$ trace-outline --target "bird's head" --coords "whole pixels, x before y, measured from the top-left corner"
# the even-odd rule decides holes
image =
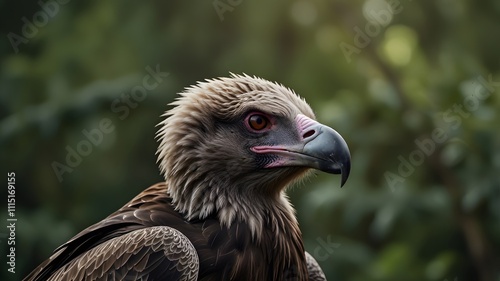
[[[231,77],[205,81],[186,89],[177,100],[172,103],[174,107],[163,115],[167,118],[159,124],[158,138],[160,143],[158,151],[158,160],[160,168],[166,179],[174,206],[189,219],[204,218],[216,213],[223,223],[229,224],[246,212],[254,212],[253,207],[257,202],[264,202],[263,206],[283,199],[283,191],[290,183],[304,175],[310,168],[341,175],[341,185],[345,184],[350,171],[350,155],[346,142],[334,129],[316,122],[313,112],[308,104],[291,90],[281,85],[258,78],[249,76],[232,75]]]

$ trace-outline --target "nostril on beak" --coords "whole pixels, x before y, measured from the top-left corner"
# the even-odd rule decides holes
[[[309,137],[310,137],[315,134],[315,130],[310,130],[306,132],[303,134],[303,139],[305,139]]]

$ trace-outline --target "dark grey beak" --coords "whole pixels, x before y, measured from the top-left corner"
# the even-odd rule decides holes
[[[350,153],[347,144],[340,134],[331,128],[319,123],[315,124],[307,129],[316,131],[312,136],[305,138],[306,143],[303,148],[302,153],[304,155],[310,156],[311,158],[307,157],[308,164],[313,168],[326,172],[336,174],[341,174],[341,186],[343,186],[349,177],[351,165]]]
[[[341,187],[345,184],[349,176],[351,165],[350,153],[347,145],[344,139],[335,130],[299,113],[296,119],[299,136],[299,140],[294,140],[292,144],[265,146],[257,146],[250,148],[253,152],[261,154],[273,154],[279,158],[265,166],[266,168],[294,166],[314,168],[328,173],[341,174]]]

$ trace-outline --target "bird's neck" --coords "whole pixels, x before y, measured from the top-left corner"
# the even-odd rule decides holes
[[[299,280],[305,279],[306,274],[304,250],[301,233],[296,219],[294,210],[283,191],[277,193],[273,196],[253,192],[247,187],[248,192],[235,192],[230,186],[222,189],[201,187],[198,189],[192,189],[190,194],[170,192],[172,203],[178,211],[184,215],[187,220],[204,220],[210,218],[215,218],[220,222],[221,228],[237,230],[241,224],[247,225],[243,229],[248,229],[251,233],[250,244],[247,244],[250,248],[264,256],[265,262],[270,265],[269,273],[274,276],[272,280],[283,280],[287,277],[300,276]],[[252,260],[236,261],[236,264],[245,264],[245,268],[258,268],[262,261]],[[238,272],[233,276],[240,276]],[[254,265],[248,263],[259,263]],[[232,237],[239,237],[237,234]],[[243,279],[249,277],[245,275]],[[254,280],[264,280],[258,278]]]
[[[241,202],[237,207],[229,207],[219,211],[218,216],[219,221],[229,229],[238,229],[242,224],[246,225],[242,229],[249,229],[252,235],[249,244],[243,243],[248,240],[245,236],[233,235],[237,240],[237,245],[245,245],[244,252],[248,254],[236,258],[235,265],[245,265],[244,268],[261,268],[263,263],[267,265],[267,270],[259,273],[266,276],[261,276],[256,273],[250,273],[246,270],[238,271],[242,266],[235,266],[233,276],[236,276],[235,280],[306,280],[307,272],[305,257],[305,252],[301,233],[293,209],[286,196],[282,193],[277,199],[268,201],[254,198],[255,199],[245,201],[247,204]],[[236,212],[235,219],[226,215],[232,212]],[[252,259],[251,256],[262,257],[262,259]]]
[[[290,228],[294,228],[300,233],[295,215],[294,210],[284,192],[274,197],[252,196],[240,196],[237,198],[230,198],[229,202],[233,204],[228,204],[217,210],[217,216],[222,225],[229,227],[232,223],[244,223],[248,225],[250,229],[253,238],[258,239],[266,231],[271,229],[272,233],[279,234]]]
[[[223,227],[229,227],[234,223],[246,223],[249,227],[253,237],[260,237],[267,224],[277,228],[274,230],[278,231],[281,226],[269,221],[277,219],[278,222],[285,222],[288,224],[282,228],[287,229],[292,226],[298,228],[294,210],[283,191],[273,194],[264,194],[256,192],[251,188],[234,187],[232,188],[225,187],[223,188],[200,186],[199,187],[185,188],[180,193],[180,189],[169,189],[169,195],[176,210],[183,214],[187,220],[203,220],[210,217],[217,218]],[[234,191],[239,188],[239,192]]]
[[[264,211],[250,208],[246,220],[240,221],[236,218],[235,224],[246,224],[252,233],[252,242],[246,245],[245,252],[250,254],[237,258],[235,264],[244,264],[246,268],[261,268],[263,263],[268,265],[266,276],[251,275],[250,280],[306,280],[307,272],[305,260],[305,252],[302,240],[302,236],[292,208],[286,197],[283,194],[278,202],[273,202],[271,206],[266,206]],[[247,278],[249,273],[246,271],[244,277],[238,273],[234,273],[234,275],[240,277],[235,280]],[[254,259],[245,259],[252,256],[251,252],[264,260]],[[243,241],[247,239],[242,237],[238,244],[245,245]],[[254,202],[255,205],[263,204],[260,202]]]

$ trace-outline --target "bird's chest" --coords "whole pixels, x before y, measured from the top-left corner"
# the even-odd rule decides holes
[[[205,242],[195,245],[200,259],[200,269],[199,280],[306,280],[307,272],[302,243],[299,237],[292,237],[284,233],[278,234],[266,228],[258,239],[252,238],[250,230],[245,224],[235,224],[228,228],[221,228],[213,227],[211,233],[209,227],[202,231],[204,237],[197,240]]]

